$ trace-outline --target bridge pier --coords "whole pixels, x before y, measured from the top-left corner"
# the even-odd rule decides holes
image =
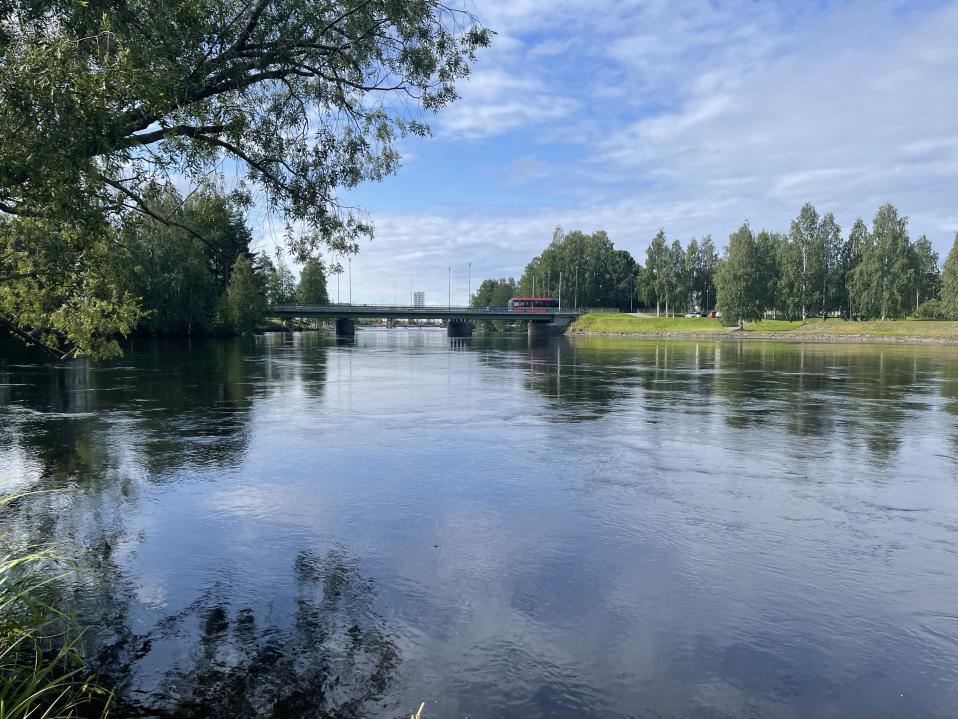
[[[335,333],[337,337],[350,338],[355,336],[355,321],[348,318],[337,318],[335,322]]]
[[[473,333],[473,326],[471,322],[467,320],[451,319],[447,323],[447,336],[451,338],[471,337]]]
[[[528,340],[539,340],[563,334],[565,329],[572,320],[566,319],[557,319],[549,321],[528,321]]]
[[[294,332],[294,322],[292,318],[288,318],[283,321],[283,327],[285,332],[290,333]]]

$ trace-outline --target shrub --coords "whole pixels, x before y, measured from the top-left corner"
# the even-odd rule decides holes
[[[913,315],[913,319],[926,320],[940,320],[953,319],[949,315],[943,302],[939,300],[927,300],[919,305],[916,309]]]

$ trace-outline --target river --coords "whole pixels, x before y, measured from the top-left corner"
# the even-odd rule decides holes
[[[120,713],[173,717],[406,717],[425,701],[424,717],[953,717],[958,715],[958,351],[950,347],[562,338],[531,347],[523,335],[450,340],[439,330],[361,330],[349,344],[315,333],[223,340],[132,340],[122,361],[47,366],[8,356],[0,361],[0,493],[42,488],[66,491],[28,496],[0,515],[4,534],[82,547],[84,568],[74,602],[91,629],[92,655],[121,691]]]

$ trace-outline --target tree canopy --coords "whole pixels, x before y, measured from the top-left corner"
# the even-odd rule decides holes
[[[731,234],[722,260],[719,264],[716,276],[717,298],[717,305],[721,312],[723,324],[743,326],[745,321],[759,319],[764,311],[763,298],[763,285],[755,238],[748,224],[743,224],[737,231]]]
[[[616,250],[606,232],[600,230],[589,234],[576,230],[565,232],[559,226],[554,231],[552,241],[542,254],[534,258],[528,263],[518,284],[517,293],[527,296],[561,296],[563,306],[594,307],[601,306],[628,309],[635,289],[635,261],[627,251]]]
[[[236,174],[285,222],[288,247],[301,262],[323,244],[351,253],[373,229],[363,213],[342,204],[342,191],[395,172],[400,160],[395,141],[408,134],[427,135],[423,115],[456,100],[456,83],[467,75],[476,50],[489,42],[490,34],[473,16],[434,0],[162,0],[59,2],[52,0],[11,0],[0,5],[0,212],[34,221],[58,248],[30,246],[14,266],[1,254],[0,279],[4,285],[21,280],[23,262],[33,263],[34,281],[52,293],[63,292],[58,275],[45,270],[43,254],[109,246],[116,241],[115,227],[123,213],[135,211],[206,241],[206,235],[176,208],[156,202],[149,189],[173,176],[199,187],[215,174]],[[110,296],[86,304],[83,324],[96,325],[92,333],[76,332],[74,321],[57,321],[49,308],[28,310],[6,303],[0,322],[16,332],[65,339],[79,351],[97,352],[91,336],[123,331],[130,325],[125,298]],[[98,276],[96,264],[81,256],[86,279]],[[96,294],[72,293],[75,306]]]
[[[203,233],[203,241],[179,227],[173,227],[138,213],[125,213],[120,224],[119,243],[115,257],[116,263],[132,270],[119,278],[118,285],[137,298],[143,317],[140,324],[145,331],[156,334],[190,334],[208,332],[214,327],[217,304],[228,283],[232,267],[241,254],[249,252],[252,236],[244,217],[246,199],[225,194],[208,185],[186,198],[169,187],[151,189],[147,194],[153,206],[171,211],[175,207],[183,220]]]
[[[946,312],[953,316],[958,318],[958,233],[956,233],[955,238],[944,265],[941,276],[941,300]]]
[[[516,281],[512,278],[502,278],[498,279],[484,279],[470,299],[470,307],[506,307],[510,299],[517,296],[518,288]]]
[[[329,304],[329,298],[327,287],[327,280],[325,267],[321,259],[311,256],[306,262],[301,270],[299,282],[295,294],[295,301],[300,304]]]

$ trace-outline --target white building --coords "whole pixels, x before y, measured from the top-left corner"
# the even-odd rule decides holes
[[[413,299],[413,306],[417,308],[422,308],[425,304],[425,297],[423,291],[414,292]]]

